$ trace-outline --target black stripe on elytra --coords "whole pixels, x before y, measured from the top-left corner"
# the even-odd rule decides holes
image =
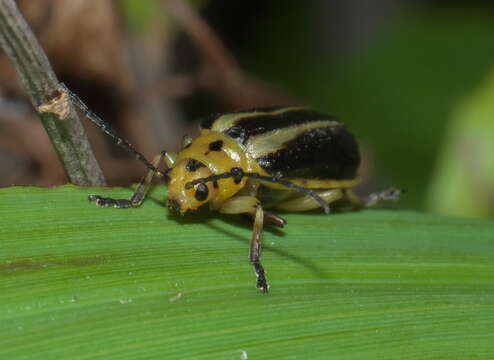
[[[358,146],[354,137],[343,125],[316,128],[306,131],[291,140],[284,143],[282,149],[258,158],[259,165],[270,174],[277,174],[285,178],[312,178],[341,180],[355,178],[360,161]]]
[[[226,131],[225,134],[245,144],[251,136],[252,137],[267,133],[274,130],[280,130],[287,127],[319,121],[336,121],[336,119],[330,116],[308,109],[295,109],[275,114],[261,114],[257,116],[247,115],[244,117],[240,117],[235,121],[233,126]]]
[[[189,159],[185,167],[187,171],[192,172],[196,171],[198,168],[205,167],[205,164],[197,160],[193,159]]]
[[[276,105],[278,106],[272,106],[256,108],[239,110],[228,113],[219,113],[213,114],[202,119],[200,123],[200,129],[211,129],[215,121],[224,115],[233,114],[251,114],[259,112],[270,112],[282,109],[288,106],[282,106]]]

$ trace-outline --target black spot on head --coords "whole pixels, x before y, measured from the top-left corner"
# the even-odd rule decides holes
[[[197,170],[198,168],[205,167],[205,165],[201,162],[197,160],[193,159],[189,159],[186,165],[186,170],[190,172],[193,172]]]
[[[238,167],[233,167],[235,168],[231,168],[230,172],[233,178],[235,183],[238,184],[241,182],[243,177],[244,177],[244,170]]]
[[[219,186],[219,185],[217,181],[215,181],[217,180],[213,181],[213,186],[216,190]]]
[[[212,151],[221,151],[221,150],[223,146],[223,141],[221,140],[216,140],[218,141],[211,142],[209,145],[209,150]]]
[[[199,183],[197,186],[196,191],[194,195],[196,200],[199,201],[205,201],[208,197],[208,189],[207,185],[203,183]]]

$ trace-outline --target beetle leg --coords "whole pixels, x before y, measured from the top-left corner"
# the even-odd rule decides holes
[[[254,215],[256,207],[260,202],[256,197],[250,196],[235,196],[228,199],[221,204],[218,210],[220,213],[227,214],[249,214]]]
[[[120,199],[106,198],[98,195],[92,194],[88,196],[88,199],[95,202],[97,206],[104,207],[126,208],[133,207],[137,207],[141,205],[151,184],[153,178],[157,174],[155,170],[149,170],[145,176],[143,177],[130,199]],[[175,155],[167,152],[163,151],[154,158],[152,164],[157,169],[163,160],[168,168],[172,167],[174,163]],[[166,178],[165,174],[159,172],[160,177]]]
[[[255,217],[252,236],[250,244],[249,261],[254,266],[254,270],[257,278],[256,288],[261,291],[267,294],[269,286],[266,278],[264,269],[261,264],[260,260],[262,247],[262,234],[264,217],[264,213],[261,205],[259,203],[256,207]]]
[[[301,196],[288,200],[287,200],[273,206],[277,209],[285,211],[296,212],[306,211],[316,209],[322,207],[314,198],[306,196]],[[317,193],[325,202],[329,204],[342,198],[343,194],[341,189],[331,189],[329,190],[317,191]]]
[[[344,192],[346,197],[350,203],[353,210],[359,210],[365,207],[365,201],[353,191],[349,189],[345,189]]]
[[[401,194],[403,193],[403,190],[395,188],[390,188],[385,190],[378,193],[373,193],[367,196],[364,200],[365,207],[371,207],[377,205],[379,202],[384,201],[395,201],[399,199]]]
[[[345,190],[345,194],[348,199],[352,205],[355,209],[359,209],[376,206],[382,201],[397,201],[400,197],[403,192],[404,191],[396,188],[390,188],[383,191],[376,193],[372,193],[365,198],[361,198],[352,191],[353,190],[347,189]]]
[[[252,196],[236,196],[224,202],[219,209],[220,213],[231,214],[241,214],[245,213],[254,218],[253,232],[250,244],[249,261],[253,265],[257,280],[256,287],[264,293],[268,292],[268,285],[264,269],[260,261],[262,244],[262,233],[265,215],[261,205],[258,199]]]
[[[276,214],[269,211],[264,211],[264,223],[282,228],[287,222],[285,219]]]
[[[282,228],[288,223],[285,219],[274,213],[266,210],[262,210],[264,211],[264,218],[263,220],[265,225],[271,225]],[[246,215],[251,219],[254,221],[255,219],[255,213],[247,213]]]

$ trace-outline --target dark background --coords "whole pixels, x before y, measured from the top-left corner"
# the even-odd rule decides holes
[[[304,103],[336,116],[349,127],[359,140],[364,155],[362,192],[395,186],[408,190],[399,207],[463,216],[494,217],[494,90],[492,68],[494,61],[494,8],[491,1],[417,1],[407,0],[359,1],[305,1],[217,0],[184,2],[186,11],[175,1],[114,1],[42,0],[33,3],[26,0],[17,2],[43,45],[59,77],[150,158],[162,148],[177,150],[184,133],[197,134],[197,121],[207,114],[270,104]],[[0,100],[0,186],[29,185],[52,186],[66,181],[40,125],[24,96],[8,60],[0,61]],[[145,168],[129,158],[86,122],[86,129],[110,185],[127,185],[138,180]]]

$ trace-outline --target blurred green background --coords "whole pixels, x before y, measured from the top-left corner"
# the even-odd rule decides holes
[[[493,92],[482,93],[476,89],[484,86],[493,64],[494,42],[493,14],[478,6],[438,4],[434,6],[425,3],[421,5],[403,8],[386,17],[372,35],[366,34],[366,41],[351,49],[334,49],[326,52],[314,45],[307,53],[304,31],[311,28],[309,16],[294,31],[294,38],[282,34],[298,16],[295,10],[292,18],[271,26],[271,37],[259,40],[262,50],[256,61],[263,75],[283,84],[308,102],[328,112],[336,114],[348,124],[371,152],[375,167],[374,175],[409,191],[402,201],[403,206],[421,209],[427,208],[449,214],[492,216],[494,207],[494,175],[492,168],[494,161],[494,120],[492,109]],[[481,113],[483,139],[473,137],[470,141],[490,143],[490,151],[483,151],[475,160],[472,154],[465,154],[469,149],[444,148],[455,137],[461,137],[468,127],[480,126],[480,119],[474,119],[465,113],[458,119],[458,110],[477,96],[491,99],[476,103],[477,111]],[[444,208],[441,203],[462,193],[474,196],[476,189],[469,189],[474,183],[471,178],[485,175],[486,186],[481,193],[490,192],[490,210],[481,213],[473,209]],[[430,189],[432,178],[446,186],[452,175],[442,172],[445,161],[461,166],[463,162],[480,162],[473,171],[458,171],[453,177],[465,178],[455,189],[447,193],[438,187]],[[464,207],[464,203],[450,201],[450,207]],[[468,155],[466,159],[461,159],[461,154]],[[286,39],[281,43],[275,39]],[[480,175],[481,168],[486,170]]]
[[[393,1],[370,2],[350,1],[252,1],[204,0],[187,2],[218,37],[242,71],[275,88],[281,95],[272,99],[294,99],[336,116],[348,125],[360,141],[365,160],[363,193],[395,185],[408,191],[398,206],[450,215],[494,218],[494,25],[494,6],[488,1]],[[160,147],[176,148],[183,132],[190,131],[201,116],[242,107],[242,87],[235,87],[233,91],[218,90],[223,79],[203,69],[208,58],[184,20],[177,18],[177,12],[166,10],[170,2],[156,0],[136,1],[116,1],[114,9],[122,22],[120,28],[128,42],[131,62],[143,56],[151,57],[166,87],[171,88],[177,84],[190,84],[172,94],[157,92],[145,81],[137,81],[137,92],[164,95],[158,102],[167,104],[164,112],[150,111],[154,106],[145,106],[147,113],[162,114],[147,133],[162,134],[166,140],[155,139],[156,146],[144,151],[149,155]],[[91,99],[94,89],[112,89],[114,85],[100,86],[105,81],[86,76],[65,72],[60,76],[98,111],[140,146],[147,146],[145,133],[140,138],[134,134],[135,128],[117,122],[123,100]],[[112,179],[115,185],[137,180],[139,171],[128,171],[131,177]],[[148,52],[134,45],[140,40],[147,45]],[[185,83],[178,82],[176,74],[186,74]],[[17,183],[36,183],[35,175],[31,180],[20,179]],[[245,101],[246,106],[257,102]]]

